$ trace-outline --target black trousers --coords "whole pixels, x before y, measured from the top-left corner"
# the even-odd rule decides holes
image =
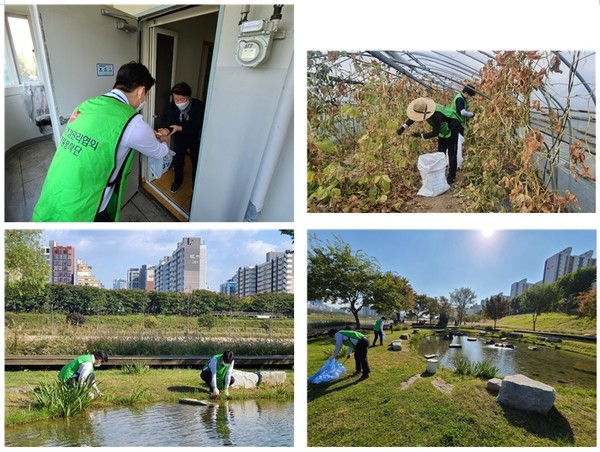
[[[377,342],[378,336],[380,340],[380,345],[383,345],[383,332],[374,330],[375,337],[373,343],[374,346]]]
[[[183,140],[175,143],[174,149],[175,155],[173,158],[174,176],[174,182],[178,184],[182,184],[184,177],[184,164],[186,151],[189,147],[192,161],[192,183],[195,178],[196,170],[198,162],[199,148],[199,142],[194,142]]]
[[[447,179],[449,183],[453,182],[455,180],[457,167],[457,155],[458,133],[458,128],[451,128],[451,136],[447,138],[438,137],[438,152],[442,152],[447,153],[449,161],[449,171]]]
[[[354,354],[355,358],[356,372],[362,372],[363,375],[369,375],[370,369],[368,362],[367,356],[368,350],[370,344],[369,339],[365,337],[359,340],[355,348]]]
[[[212,391],[213,387],[211,385],[212,376],[212,372],[208,369],[203,369],[200,375],[200,377],[204,382],[208,384]],[[235,380],[233,376],[231,376],[230,381],[230,386],[234,385]]]

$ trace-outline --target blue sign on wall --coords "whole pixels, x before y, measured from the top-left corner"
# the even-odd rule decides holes
[[[113,64],[101,63],[97,63],[96,68],[97,66],[97,76],[114,76],[114,66]]]

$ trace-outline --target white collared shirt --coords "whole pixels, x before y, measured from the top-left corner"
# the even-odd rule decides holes
[[[109,182],[113,183],[120,171],[130,150],[133,149],[151,158],[162,159],[169,151],[167,144],[161,142],[156,139],[153,129],[144,121],[141,114],[137,114],[128,124],[124,131],[116,153],[116,168]],[[114,185],[105,189],[100,209],[100,211],[105,210],[114,191]],[[121,90],[114,89],[105,95],[115,98],[129,105],[127,97]]]

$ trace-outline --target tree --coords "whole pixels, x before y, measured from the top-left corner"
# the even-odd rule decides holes
[[[592,319],[596,319],[597,309],[597,289],[595,285],[587,291],[580,293],[577,299],[579,306],[579,311],[581,316],[584,316]]]
[[[562,292],[564,296],[563,300],[561,303],[561,310],[568,314],[576,308],[578,296],[579,294],[589,290],[596,281],[596,266],[592,267],[586,267],[570,273],[558,279],[555,283]]]
[[[371,296],[372,300],[371,307],[381,314],[392,315],[397,311],[408,310],[413,306],[415,294],[407,279],[391,272],[385,272],[376,278],[373,285],[373,291]]]
[[[436,316],[440,315],[441,308],[439,303],[437,299],[434,297],[427,297],[428,302],[427,303],[427,312],[426,312],[429,318],[430,323],[433,324],[433,322]]]
[[[431,298],[426,295],[422,294],[417,294],[414,299],[415,300],[412,308],[408,315],[414,315],[417,321],[418,321],[420,317],[424,315],[428,315],[430,307],[431,302]]]
[[[455,306],[457,318],[459,325],[463,322],[467,311],[472,305],[476,299],[476,295],[472,289],[463,287],[462,288],[456,289],[450,293],[450,303]]]
[[[41,293],[50,275],[50,268],[45,259],[41,242],[42,230],[37,230],[28,229],[24,230],[5,230],[5,279],[6,287],[16,287],[19,293],[28,291],[37,294]]]
[[[552,311],[558,303],[562,295],[560,289],[554,284],[547,284],[543,285],[537,285],[530,288],[521,295],[521,306],[525,312],[532,314],[533,330],[534,332],[536,329],[536,323],[538,318],[542,313]]]
[[[496,329],[496,321],[501,318],[505,317],[509,313],[510,305],[509,301],[503,296],[501,294],[492,296],[485,302],[484,309],[484,313],[486,316],[494,321],[494,329]]]
[[[349,309],[355,319],[357,327],[361,327],[358,315],[363,306],[371,305],[373,292],[372,286],[379,273],[379,267],[377,261],[360,250],[353,252],[350,246],[336,235],[333,243],[327,241],[323,242],[314,235],[310,237],[311,246],[308,251],[307,278],[307,292],[309,300],[318,300],[349,305]]]
[[[453,308],[449,300],[445,296],[441,296],[437,299],[437,303],[439,307],[439,319],[438,326],[441,328],[446,328],[448,323],[450,319],[453,314]]]

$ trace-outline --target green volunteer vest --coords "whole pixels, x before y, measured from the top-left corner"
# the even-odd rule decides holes
[[[133,107],[114,98],[106,96],[99,96],[86,101],[76,108],[62,137],[51,164],[38,201],[33,214],[33,221],[54,222],[74,222],[93,221],[100,207],[104,191],[116,170],[116,153],[125,128],[137,113]],[[131,149],[113,185],[115,186],[113,194],[106,210],[113,221],[118,221],[123,197],[134,155]]]
[[[63,383],[67,382],[78,370],[82,363],[89,362],[93,363],[93,355],[89,354],[90,355],[82,355],[74,359],[64,366],[59,373],[58,379]],[[93,368],[92,371],[93,374]]]
[[[378,319],[375,323],[373,330],[375,331],[379,331],[381,330],[381,326],[382,320],[380,319]]]
[[[343,344],[353,351],[355,347],[355,346],[350,340],[350,339],[354,339],[359,340],[364,338],[367,336],[362,333],[352,330],[341,330],[337,332],[341,333],[344,337],[343,342]]]
[[[442,113],[445,117],[453,119],[457,119],[457,118],[453,110],[450,108],[436,103],[436,110]],[[442,122],[440,130],[438,137],[443,138],[449,138],[451,135],[451,131],[448,126],[447,122]],[[431,126],[431,120],[429,119],[427,121]]]
[[[467,99],[465,99],[461,92],[457,93],[452,102],[452,110],[454,114],[459,121],[462,127],[464,127],[466,120],[466,118],[459,113],[456,102],[461,97],[464,101],[465,109],[467,109]]]
[[[217,360],[216,366],[217,370],[217,374],[216,376],[218,389],[221,390],[224,388],[225,380],[230,365],[224,363],[222,359],[223,354],[219,354],[214,356]]]

